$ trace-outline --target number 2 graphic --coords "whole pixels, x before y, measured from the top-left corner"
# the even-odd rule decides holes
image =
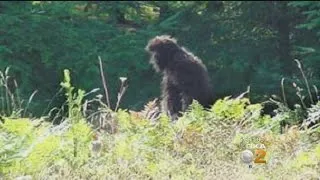
[[[255,155],[256,157],[254,161],[254,163],[266,163],[266,160],[264,160],[265,154],[266,156],[266,151],[265,151],[261,149],[256,149],[255,151]]]

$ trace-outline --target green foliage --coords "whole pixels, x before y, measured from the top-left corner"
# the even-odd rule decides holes
[[[32,173],[39,172],[44,167],[49,165],[62,158],[67,159],[71,165],[77,167],[88,160],[90,152],[89,145],[91,141],[91,129],[82,116],[82,99],[84,96],[84,91],[78,90],[77,94],[73,94],[74,87],[71,86],[70,74],[68,70],[64,70],[64,82],[60,84],[66,89],[66,93],[68,105],[68,112],[67,120],[57,127],[45,125],[48,123],[39,122],[37,125],[28,119],[16,119],[4,118],[4,124],[1,124],[1,131],[3,131],[0,144],[2,148],[1,155],[3,163],[0,168],[2,173]]]
[[[29,119],[20,119],[16,121],[11,121],[11,123],[6,123],[2,126],[3,130],[8,131],[14,134],[14,135],[21,136],[28,136],[32,130],[32,124]],[[6,122],[6,119],[5,120]]]
[[[0,129],[1,161],[0,165],[1,173],[7,178],[12,178],[26,173],[37,179],[45,177],[49,178],[54,176],[62,179],[87,178],[94,178],[98,179],[110,177],[119,178],[126,178],[135,176],[141,179],[170,177],[186,179],[221,178],[227,176],[250,177],[242,163],[238,161],[239,153],[245,149],[249,148],[249,144],[264,143],[267,149],[267,161],[273,168],[260,172],[260,167],[256,166],[252,176],[264,178],[274,179],[285,171],[285,178],[305,173],[306,166],[308,172],[316,173],[317,164],[310,159],[318,159],[319,146],[302,149],[298,155],[288,155],[294,153],[308,142],[301,138],[303,131],[291,130],[282,135],[268,130],[270,121],[275,122],[278,117],[260,116],[261,104],[251,104],[247,98],[226,98],[219,100],[210,110],[206,110],[195,100],[188,110],[174,123],[170,122],[169,118],[163,115],[157,121],[152,123],[146,119],[120,109],[112,116],[117,122],[117,132],[113,134],[103,133],[98,133],[96,141],[92,139],[92,130],[83,120],[71,121],[66,119],[62,124],[53,126],[41,121],[32,121],[28,119],[14,119],[6,118]],[[69,90],[73,88],[70,83],[70,77],[66,71],[64,84],[68,93],[67,98],[72,97],[70,101],[75,101],[77,96]],[[101,144],[102,146],[98,153],[94,155],[93,145]],[[278,158],[290,164],[283,165],[275,163]],[[77,142],[77,155],[74,156],[75,142]],[[247,122],[247,126],[239,126],[239,122]],[[218,174],[211,173],[212,170],[219,172]],[[230,168],[240,170],[233,172]],[[250,124],[258,124],[258,126],[250,126]],[[81,113],[81,109],[77,109],[78,113]],[[231,111],[224,107],[230,107]]]
[[[59,159],[59,156],[55,156],[56,152],[55,152],[59,147],[61,142],[60,137],[54,136],[50,136],[46,138],[40,143],[36,144],[32,147],[32,150],[25,159],[21,162],[20,167],[15,167],[17,168],[21,168],[20,171],[28,174],[36,172],[40,170],[45,166],[49,165],[56,160]]]
[[[206,123],[208,119],[208,112],[206,112],[199,102],[198,102],[194,100],[192,104],[190,106],[187,112],[180,118],[178,120],[175,125],[175,130],[178,132],[182,132],[186,131],[203,133],[205,131],[203,131],[207,125]]]
[[[66,159],[75,167],[81,166],[81,165],[89,159],[90,151],[89,146],[92,139],[92,130],[85,120],[80,120],[80,121],[73,124],[71,126],[70,130],[66,133],[65,134],[65,145],[69,146],[69,148],[62,148],[60,151],[61,155]]]
[[[310,2],[290,2],[289,5],[295,7],[303,8],[305,9],[302,14],[303,14],[307,16],[307,20],[306,23],[305,23],[298,25],[298,28],[305,28],[310,30],[311,29],[315,29],[320,26],[320,21],[319,10],[320,6],[319,3],[317,3],[309,1]]]
[[[260,104],[250,104],[250,103],[249,99],[245,98],[230,99],[230,97],[225,97],[224,99],[220,99],[213,105],[211,109],[212,111],[218,119],[220,119],[232,121],[240,121],[245,119],[249,116],[252,121],[253,121],[259,118],[262,107]]]
[[[221,99],[216,102],[212,107],[212,111],[216,114],[218,118],[225,119],[226,117],[230,117],[232,119],[239,119],[244,116],[244,109],[245,105],[250,101],[247,99],[240,99],[235,101],[233,100],[229,100],[229,97],[227,97],[222,100]]]
[[[73,152],[72,152],[74,157],[77,157],[75,163],[77,166],[80,163],[76,161],[79,160],[81,164],[82,162],[80,161],[86,160],[88,157],[89,152],[84,153],[86,152],[79,153],[79,149],[87,149],[88,151],[88,144],[90,140],[91,129],[88,126],[82,114],[82,101],[84,97],[85,91],[79,89],[77,93],[73,93],[74,87],[72,87],[71,83],[71,79],[69,70],[64,70],[64,82],[61,83],[61,86],[66,90],[66,94],[68,106],[68,117],[67,121],[69,121],[71,125],[70,133],[66,135],[70,139],[72,139],[73,143]],[[67,150],[65,156],[68,157],[72,154],[69,154],[68,154]]]
[[[51,143],[42,142],[38,142],[40,138],[38,139],[39,134],[41,134],[41,137],[47,127],[44,125],[40,128],[35,128],[35,124],[34,124],[28,119],[13,119],[7,118],[4,124],[1,124],[2,138],[0,143],[3,150],[1,154],[3,165],[2,163],[0,168],[2,173],[24,172],[33,172],[41,169],[42,165],[47,163],[50,162],[50,159],[42,159],[44,158],[48,158],[52,145],[54,146],[54,141],[48,141]],[[35,154],[30,152],[32,150],[36,151]],[[8,139],[3,138],[8,136]],[[37,145],[34,145],[36,141]]]
[[[73,94],[74,87],[71,86],[70,71],[68,70],[64,70],[64,82],[61,83],[61,86],[66,90],[66,94],[68,105],[68,116],[74,124],[80,121],[82,117],[81,112],[82,99],[84,98],[85,91],[84,91],[80,89],[79,88],[78,93]]]
[[[72,165],[80,166],[83,162],[88,160],[89,148],[89,144],[91,140],[91,128],[85,123],[81,122],[74,124],[71,128],[64,124],[58,127],[54,127],[42,122],[34,123],[28,119],[8,119],[1,126],[1,138],[0,142],[1,148],[1,162],[0,167],[1,173],[16,175],[24,173],[31,174],[41,171],[43,168],[51,165],[63,158],[67,160]],[[77,151],[78,155],[76,158],[72,158],[74,153],[73,141],[76,136],[78,144]]]
[[[305,126],[316,125],[320,122],[320,102],[316,103],[318,104],[313,105],[309,108],[307,110],[307,118],[305,120],[304,124]],[[320,133],[320,129],[319,127],[315,130],[318,130]]]
[[[302,152],[297,155],[296,159],[292,161],[291,167],[295,169],[303,169],[308,167],[315,168],[319,167],[319,165],[320,164],[316,163],[320,161],[320,146],[319,144],[317,145],[309,151],[307,152]]]

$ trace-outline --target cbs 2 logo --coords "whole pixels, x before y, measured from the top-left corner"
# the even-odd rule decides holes
[[[254,144],[249,144],[249,148],[251,149],[255,149],[254,155],[255,155],[254,163],[266,163],[266,159],[265,161],[264,159],[266,155],[265,147],[264,144],[260,144],[252,145]]]
[[[266,159],[265,161],[264,159],[266,155],[266,151],[262,149],[256,149],[255,152],[255,157],[257,158],[254,159],[254,163],[266,163]]]

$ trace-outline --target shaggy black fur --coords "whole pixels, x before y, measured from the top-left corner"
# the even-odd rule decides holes
[[[195,56],[184,48],[179,46],[176,40],[167,35],[162,35],[151,39],[145,49],[151,54],[150,62],[156,71],[162,73],[163,77],[161,86],[162,92],[162,110],[167,113],[172,119],[176,119],[180,114],[178,112],[185,111],[192,102],[193,99],[197,100],[201,105],[207,108],[211,106],[214,100],[213,98],[212,89],[206,67],[199,58]]]

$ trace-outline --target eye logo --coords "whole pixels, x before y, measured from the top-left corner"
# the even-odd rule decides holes
[[[246,150],[242,152],[241,156],[241,160],[246,164],[250,164],[253,160],[253,156],[254,156],[252,152],[250,150]]]

